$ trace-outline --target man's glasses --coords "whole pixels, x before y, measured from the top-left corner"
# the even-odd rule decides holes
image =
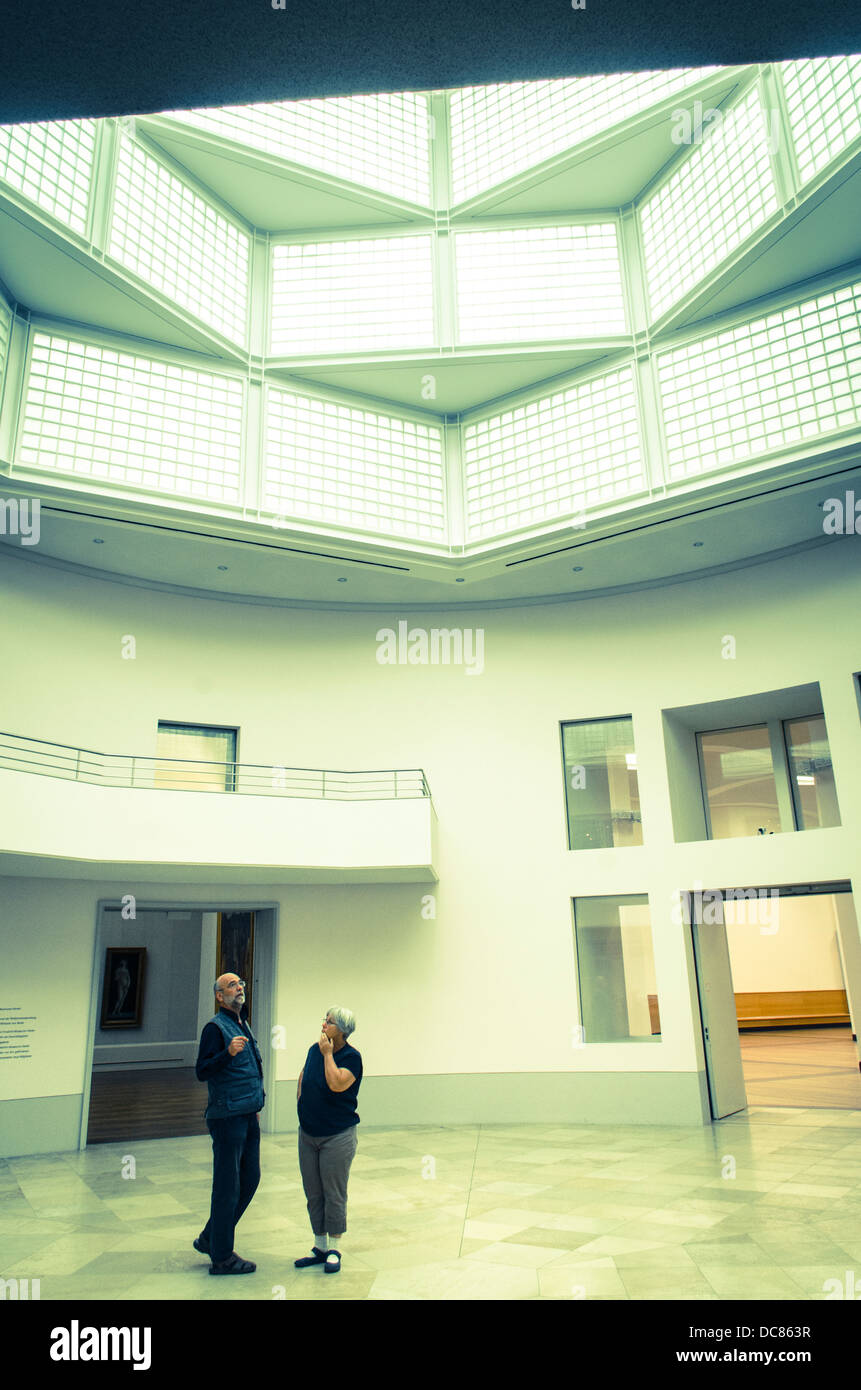
[[[244,989],[246,985],[245,980],[239,980],[234,983],[230,983],[223,987],[221,992],[226,992],[229,990],[235,991],[239,989]]]

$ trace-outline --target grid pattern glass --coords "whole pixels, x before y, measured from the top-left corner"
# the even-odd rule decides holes
[[[233,342],[245,344],[247,334],[250,237],[128,135],[121,133],[108,254],[167,298]]]
[[[275,245],[272,252],[271,353],[281,355],[396,350],[434,344],[434,309],[432,243],[428,235]]]
[[[769,152],[765,118],[758,90],[754,87],[742,100],[711,125],[674,173],[640,206],[640,219],[651,316],[655,320],[686,294],[761,226],[778,205]]]
[[[621,270],[615,223],[589,224],[461,232],[455,233],[457,281],[458,335],[461,344],[489,343],[624,334],[626,326]]]
[[[646,485],[645,466],[638,425],[637,399],[632,367],[628,366],[464,428],[465,483],[467,527],[470,540],[495,535],[512,529],[565,518],[587,506],[640,491]]]
[[[240,381],[38,332],[32,346],[18,460],[20,465],[82,475],[95,482],[200,498],[208,502],[239,503],[240,493],[243,386]]]
[[[92,179],[96,137],[96,122],[91,120],[72,121],[0,126],[0,180],[22,194],[58,220],[82,236],[86,234],[89,196]]]
[[[802,181],[807,182],[861,134],[861,55],[788,62],[778,65],[782,75],[794,145]]]
[[[581,143],[681,91],[717,69],[701,68],[470,87],[452,91],[449,96],[451,135],[452,197],[456,205]]]
[[[670,481],[677,481],[777,449],[820,434],[861,424],[861,282],[658,356],[657,367],[665,433],[667,465]]]
[[[11,328],[12,318],[12,313],[4,298],[0,294],[0,402],[2,402],[3,394],[3,387]]]
[[[270,387],[267,393],[263,508],[285,519],[294,518],[323,526],[342,526],[434,542],[445,541],[445,502],[442,429],[321,400]]]
[[[163,113],[173,119],[275,156],[425,207],[430,206],[430,126],[427,95],[403,93],[318,99]]]

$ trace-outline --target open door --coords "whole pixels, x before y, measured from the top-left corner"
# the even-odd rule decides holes
[[[702,894],[704,906],[695,910],[692,926],[694,954],[712,1118],[716,1120],[746,1108],[747,1102],[738,1032],[738,1023],[723,908],[723,898],[717,893]]]
[[[861,941],[852,891],[835,892],[832,899],[837,923],[837,937],[843,975],[851,1021],[852,1033],[861,1070],[861,1039],[859,1035],[859,1019],[861,1015]]]

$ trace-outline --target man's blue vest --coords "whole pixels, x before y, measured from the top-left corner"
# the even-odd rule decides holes
[[[258,1062],[262,1070],[262,1058],[254,1035],[250,1039],[233,1014],[221,1011],[209,1021],[218,1026],[224,1037],[226,1048],[234,1037],[246,1038],[246,1045],[237,1055],[231,1058],[224,1068],[208,1080],[208,1104],[205,1119],[224,1118],[259,1112],[263,1108],[265,1096]]]

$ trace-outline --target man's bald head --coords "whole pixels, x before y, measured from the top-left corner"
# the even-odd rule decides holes
[[[234,972],[225,972],[215,981],[214,990],[216,1002],[221,1006],[239,1015],[241,1008],[245,1001],[245,983]]]

